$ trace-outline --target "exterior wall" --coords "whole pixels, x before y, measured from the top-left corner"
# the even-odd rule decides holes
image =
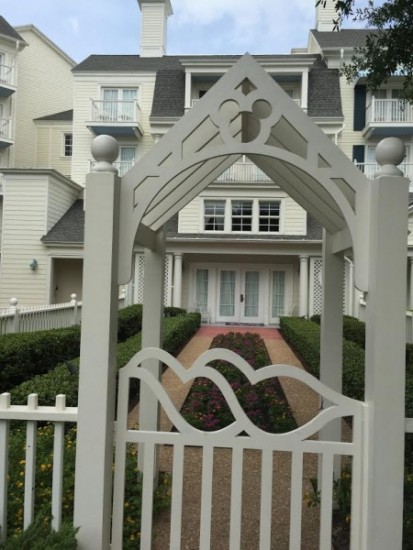
[[[342,103],[342,107],[345,123],[343,130],[340,136],[338,145],[347,156],[352,160],[353,148],[353,144],[361,144],[366,143],[361,131],[353,131],[354,109],[354,86],[348,84],[344,76],[340,76],[340,86]]]
[[[0,267],[0,307],[6,307],[11,297],[17,297],[21,306],[44,304],[49,303],[50,259],[47,248],[42,244],[41,239],[78,197],[80,188],[56,174],[47,172],[24,174],[5,174],[4,179],[3,237],[2,260]],[[29,265],[35,258],[38,263],[38,270],[32,271]]]
[[[141,125],[145,134],[140,138],[117,138],[120,145],[125,144],[137,144],[139,159],[153,146],[154,141],[150,132],[149,116],[151,112],[155,81],[155,74],[140,75],[108,74],[83,75],[79,72],[75,77],[73,133],[75,137],[73,145],[72,170],[71,178],[84,186],[86,174],[90,171],[90,163],[92,159],[90,151],[92,141],[94,136],[87,126],[87,122],[91,120],[91,98],[95,100],[101,99],[101,89],[105,87],[121,88],[123,87],[138,88],[138,100],[142,113]]]
[[[18,55],[18,89],[15,95],[16,126],[15,137],[16,142],[13,148],[13,163],[12,167],[29,168],[35,167],[35,145],[36,129],[32,119],[58,112],[71,109],[73,101],[73,79],[71,71],[74,64],[46,39],[42,38],[41,34],[29,27],[20,27],[16,30],[29,45]]]
[[[143,2],[141,7],[142,13],[141,47],[141,55],[148,57],[165,55],[166,51],[167,33],[167,17],[164,4],[160,3],[151,4]]]
[[[196,233],[203,230],[203,198],[237,198],[280,199],[282,202],[282,233],[290,235],[305,235],[307,231],[306,226],[307,215],[305,210],[292,199],[277,187],[272,189],[255,189],[252,191],[251,187],[234,189],[222,188],[214,184],[214,188],[210,187],[197,197],[181,210],[179,216],[178,233]]]
[[[64,157],[64,133],[72,133],[72,122],[67,123],[41,124],[37,123],[35,154],[35,168],[51,168],[58,171],[65,176],[70,177],[71,171],[71,156]]]

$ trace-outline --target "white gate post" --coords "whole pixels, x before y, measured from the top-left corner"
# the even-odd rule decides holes
[[[322,290],[322,305],[320,339],[320,381],[336,391],[342,394],[342,350],[343,328],[343,285],[344,259],[342,255],[331,253],[331,235],[324,229],[323,236]],[[320,431],[320,440],[341,441],[341,420],[332,421]],[[335,470],[335,478],[339,476],[340,461],[336,459]],[[322,403],[322,408],[328,407],[330,403]]]
[[[405,322],[408,207],[408,181],[396,167],[404,158],[404,147],[400,139],[388,138],[377,145],[376,158],[382,167],[376,178],[370,182],[370,241],[368,263],[368,290],[366,300],[365,402],[368,408],[368,419],[366,429],[366,453],[363,480],[363,493],[364,501],[361,509],[365,515],[361,548],[371,550],[400,550],[402,546],[403,497],[405,420],[405,351],[406,333]]]
[[[162,348],[162,334],[164,299],[165,248],[164,232],[161,228],[158,232],[154,250],[145,249],[144,286],[142,328],[142,349],[149,347]],[[141,430],[159,430],[159,404],[157,399],[145,385],[141,382],[139,412],[139,425]],[[161,376],[161,364],[157,359],[143,361],[142,367],[152,372],[159,380]],[[143,471],[143,452],[138,453],[138,468]]]
[[[83,305],[80,361],[78,434],[77,439],[74,525],[81,527],[78,536],[78,549],[83,550],[108,550],[110,542],[113,446],[115,405],[115,379],[118,305],[118,245],[120,180],[111,164],[117,157],[118,149],[116,141],[108,136],[100,136],[92,143],[92,153],[97,162],[94,170],[100,172],[87,175],[87,207],[85,225],[85,250],[83,280]]]

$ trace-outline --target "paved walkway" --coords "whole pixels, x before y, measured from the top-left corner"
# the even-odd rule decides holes
[[[220,327],[207,326],[201,328],[177,358],[187,369],[199,355],[208,349],[213,337],[217,334],[233,331],[259,333],[264,339],[273,363],[291,364],[303,368],[277,329],[257,327]],[[185,453],[185,472],[183,502],[182,533],[182,550],[197,550],[199,546],[200,504],[202,465],[201,451],[196,448],[188,448]],[[214,456],[214,470],[212,516],[211,550],[225,550],[229,548],[229,494],[231,479],[231,453],[224,449],[216,449]],[[256,451],[246,451],[244,458],[242,526],[241,545],[242,550],[259,550],[260,471],[261,465],[260,453]],[[279,550],[288,550],[289,546],[290,482],[291,459],[288,453],[275,453],[273,469],[275,488],[273,498],[273,511],[272,548]],[[291,408],[298,424],[301,425],[317,414],[318,406],[318,396],[300,383],[290,379],[280,379]],[[319,524],[318,511],[303,504],[302,533],[302,550],[317,550],[319,546],[318,536]],[[153,550],[169,550],[170,513],[167,511],[154,522]],[[190,389],[190,384],[183,385],[169,369],[164,374],[162,380],[178,409],[182,406]],[[310,490],[309,479],[316,476],[317,466],[315,456],[306,456],[304,464],[304,491]],[[166,471],[172,471],[172,448],[163,448],[160,454],[160,469]],[[161,414],[161,430],[172,429],[168,418]],[[136,424],[138,418],[135,410],[130,419],[131,424]]]

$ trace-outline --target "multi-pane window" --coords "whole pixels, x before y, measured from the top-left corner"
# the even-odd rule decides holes
[[[204,230],[209,231],[224,231],[225,215],[225,200],[205,200],[204,205]]]
[[[73,146],[73,134],[71,133],[65,133],[64,136],[64,156],[66,157],[70,157],[72,156]]]
[[[242,232],[246,231],[248,232],[252,231],[253,206],[253,202],[250,200],[238,200],[232,201],[231,208],[231,230],[235,232]]]
[[[259,232],[279,232],[280,228],[280,201],[259,201]]]
[[[105,119],[112,122],[129,122],[135,120],[135,105],[137,98],[137,89],[133,88],[118,89],[116,88],[106,88],[102,90],[103,108]]]

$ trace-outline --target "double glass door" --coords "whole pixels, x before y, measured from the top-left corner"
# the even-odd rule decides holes
[[[217,320],[223,322],[261,323],[263,314],[263,301],[262,272],[259,270],[240,270],[222,269],[219,273],[218,304]]]

